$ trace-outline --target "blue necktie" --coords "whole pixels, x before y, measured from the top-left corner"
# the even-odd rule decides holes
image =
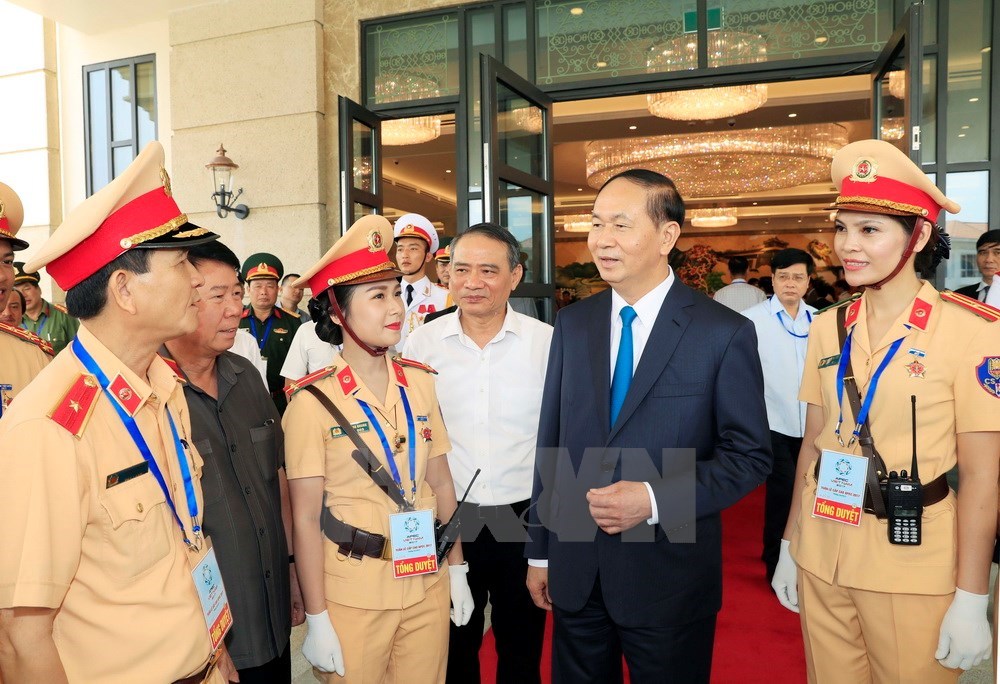
[[[620,314],[622,321],[622,332],[616,359],[611,388],[610,423],[614,426],[629,389],[633,373],[633,345],[632,324],[637,315],[633,307],[627,306],[621,310]]]

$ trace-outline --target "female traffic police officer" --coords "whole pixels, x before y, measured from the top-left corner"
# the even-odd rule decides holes
[[[850,285],[866,287],[863,295],[816,317],[810,335],[800,399],[808,403],[805,436],[799,458],[795,492],[773,585],[783,606],[800,612],[810,682],[955,682],[959,673],[989,656],[992,639],[986,617],[989,569],[994,535],[1000,436],[1000,313],[963,296],[938,292],[915,272],[947,256],[948,241],[935,223],[940,210],[959,211],[903,153],[887,142],[868,140],[851,143],[833,156],[832,177],[838,188],[835,247]],[[943,477],[958,461],[960,497],[949,491]],[[879,481],[901,495],[880,493]]]
[[[385,252],[392,243],[392,227],[382,216],[367,216],[359,220],[296,284],[308,283],[314,296],[309,304],[319,338],[344,346],[328,367],[290,384],[288,391],[293,397],[283,419],[286,442],[286,462],[295,526],[296,566],[306,607],[308,630],[302,651],[308,661],[322,672],[337,672],[348,682],[408,681],[434,683],[444,681],[448,641],[449,595],[453,604],[452,618],[459,626],[468,621],[473,605],[459,543],[455,545],[440,569],[421,575],[434,565],[434,515],[446,521],[456,510],[456,497],[445,454],[451,449],[436,397],[431,368],[386,354],[387,349],[398,342],[404,310],[397,273]]]

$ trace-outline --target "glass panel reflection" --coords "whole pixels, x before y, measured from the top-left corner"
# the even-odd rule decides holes
[[[90,192],[95,192],[105,186],[111,179],[107,155],[109,142],[108,127],[108,94],[107,73],[104,69],[88,72],[88,93],[91,176],[91,185]]]
[[[138,133],[138,149],[142,149],[150,142],[156,139],[156,133],[157,115],[155,107],[155,65],[152,61],[136,64],[136,78]]]
[[[502,84],[497,84],[498,110],[498,132],[499,154],[501,162],[531,175],[543,177],[545,172],[543,139],[542,134],[544,126],[544,111]]]
[[[117,142],[132,139],[132,116],[133,96],[131,90],[131,66],[128,65],[111,69],[112,107],[112,139]]]
[[[988,228],[989,198],[990,189],[989,171],[981,171],[948,173],[946,177],[946,195],[961,205],[961,211],[956,215],[944,214],[946,229],[951,236],[952,250],[946,268],[945,288],[953,289],[977,282],[981,279],[977,268],[973,268],[976,250],[976,240]]]
[[[458,19],[456,14],[445,14],[412,18],[370,25],[365,29],[367,104],[371,105],[458,94],[460,61],[458,51]]]
[[[115,147],[112,152],[113,162],[113,177],[116,178],[127,168],[134,158],[132,145],[121,147]]]
[[[545,231],[547,220],[544,196],[539,193],[526,189],[515,184],[502,182],[500,192],[500,224],[506,227],[517,239],[521,247],[521,260],[524,271],[523,283],[546,283],[543,272],[543,262]]]
[[[356,202],[353,205],[353,217],[352,221],[356,221],[367,215],[372,215],[377,213],[376,208]]]
[[[352,124],[353,146],[353,174],[352,183],[353,187],[369,192],[373,192],[374,185],[373,164],[374,132],[372,128],[361,122],[354,120]]]
[[[990,83],[992,0],[953,0],[949,3],[947,107],[947,163],[987,161],[990,142],[989,129],[991,100]]]

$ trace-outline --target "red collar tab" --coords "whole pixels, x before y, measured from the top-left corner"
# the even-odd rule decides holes
[[[337,378],[341,388],[345,395],[349,395],[356,391],[358,387],[356,379],[352,371],[348,365],[344,369],[337,373]]]
[[[855,324],[861,307],[861,298],[859,298],[849,305],[846,312],[844,324],[846,330]]]
[[[178,363],[172,358],[160,355],[160,357],[167,365],[171,370],[178,378],[179,380],[183,380],[183,374],[181,369]]]
[[[404,387],[409,387],[408,383],[403,367],[399,364],[397,360],[394,360],[392,364],[396,379],[398,383]]]
[[[110,384],[108,388],[112,394],[129,414],[134,415],[143,401],[142,397],[135,391],[123,377],[119,373]]]
[[[912,306],[908,323],[913,326],[925,332],[932,308],[931,304],[917,297]]]

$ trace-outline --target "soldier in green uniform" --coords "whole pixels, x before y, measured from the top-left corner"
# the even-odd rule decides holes
[[[79,320],[69,315],[62,307],[52,304],[44,299],[39,285],[40,277],[38,273],[25,271],[23,262],[14,262],[14,287],[25,297],[25,312],[20,326],[50,343],[57,354],[75,338],[79,324]]]
[[[284,381],[280,373],[295,333],[301,323],[299,315],[276,306],[278,295],[278,283],[283,275],[283,265],[276,256],[266,253],[256,253],[247,258],[242,267],[241,274],[247,285],[250,302],[244,309],[239,327],[249,331],[256,339],[262,358],[266,360],[268,388],[279,412],[283,413],[286,405],[286,399],[283,391]]]

